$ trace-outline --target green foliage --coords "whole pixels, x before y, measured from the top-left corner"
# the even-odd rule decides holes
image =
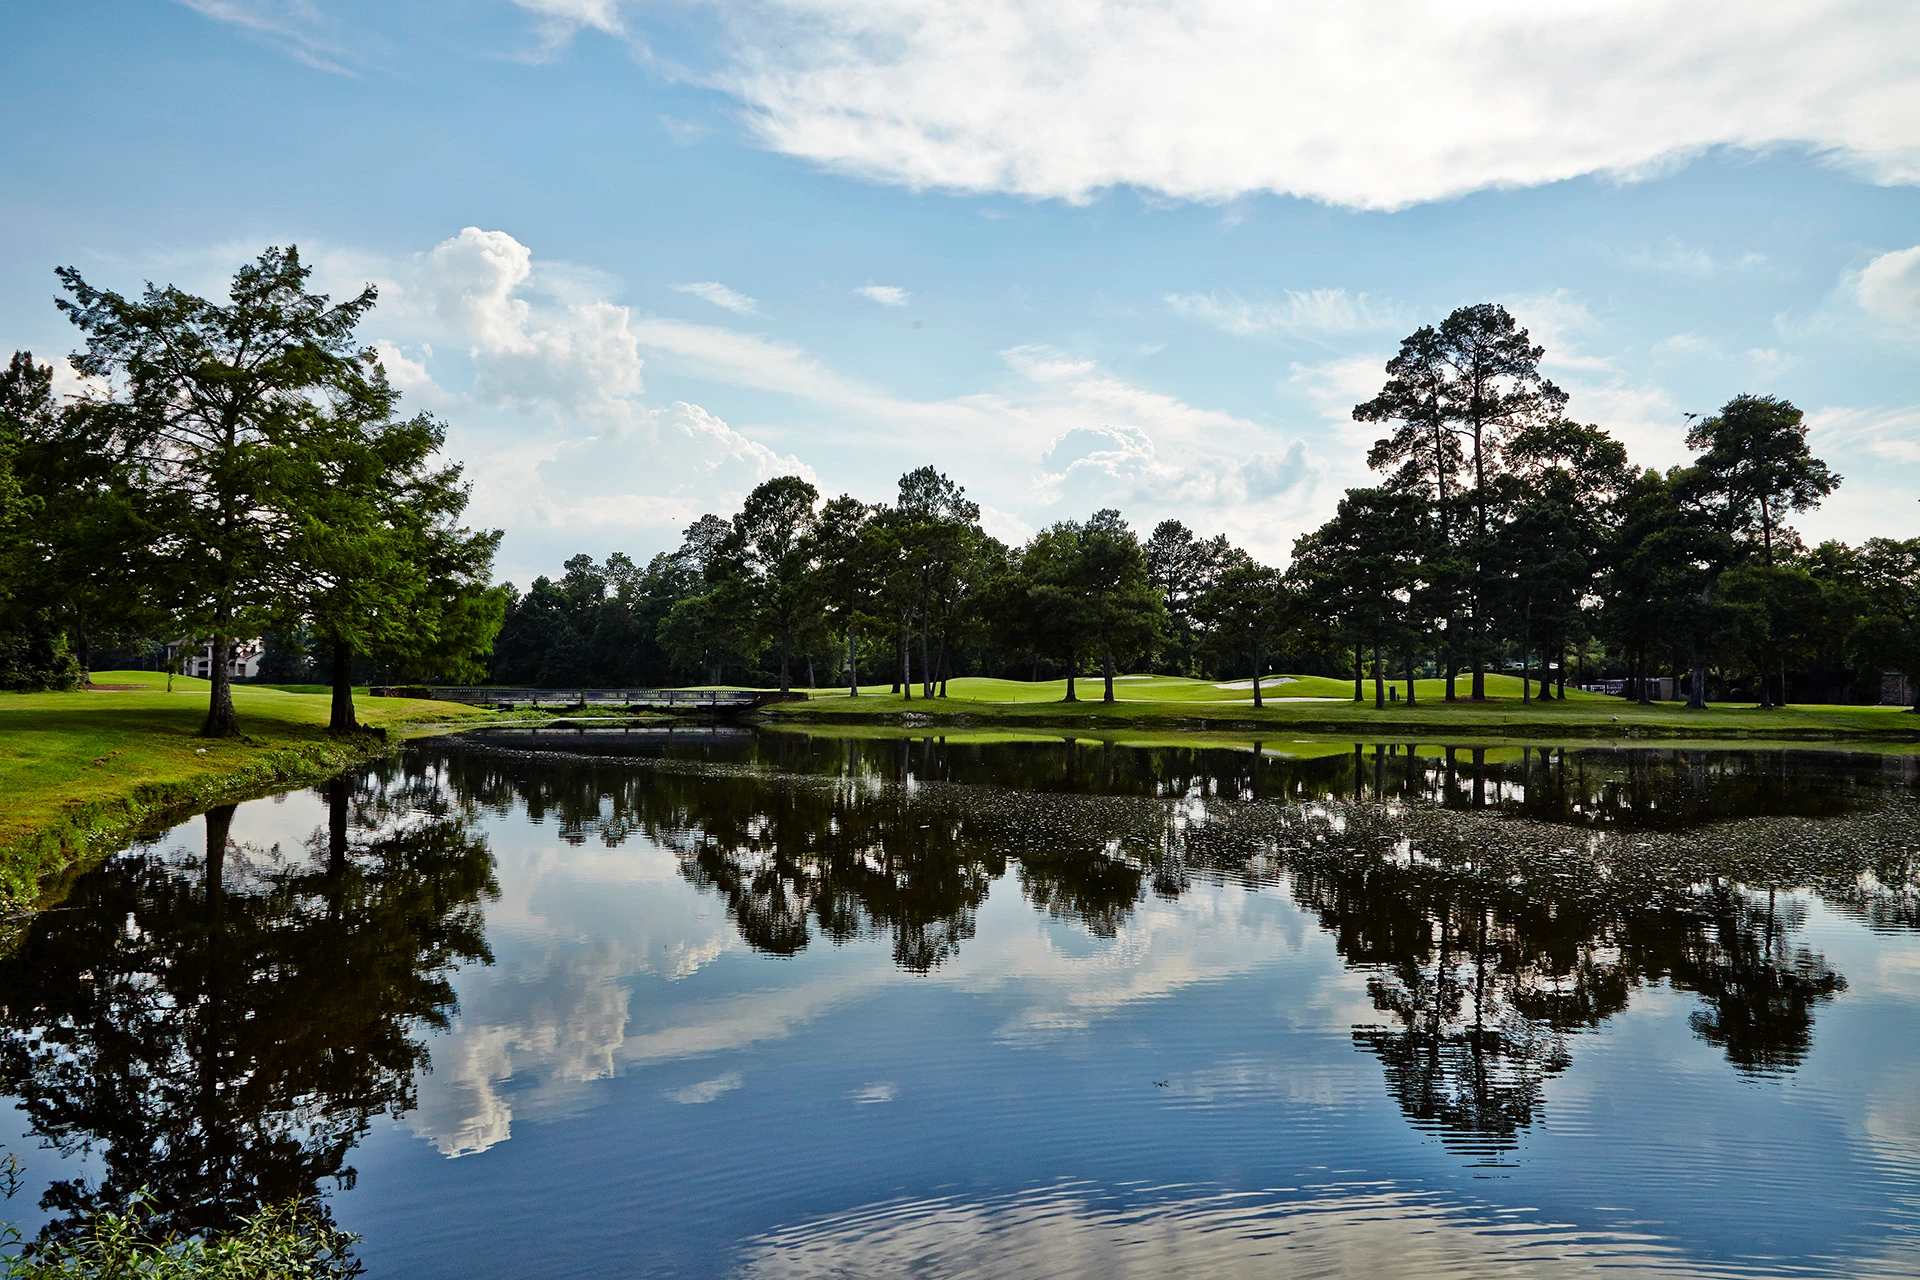
[[[123,1211],[106,1211],[94,1217],[79,1236],[12,1253],[0,1262],[0,1275],[12,1280],[320,1280],[358,1276],[363,1270],[349,1252],[358,1238],[337,1229],[314,1206],[296,1200],[262,1209],[234,1232],[207,1239],[163,1234],[156,1238],[149,1234],[153,1213],[150,1200],[136,1194]]]

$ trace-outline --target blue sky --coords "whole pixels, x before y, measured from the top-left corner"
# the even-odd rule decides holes
[[[475,483],[474,519],[507,529],[501,571],[523,583],[575,552],[665,550],[702,511],[728,511],[757,480],[798,469],[827,492],[886,498],[900,472],[931,460],[967,486],[1003,538],[1113,504],[1143,529],[1171,514],[1276,560],[1356,482],[1373,432],[1346,420],[1403,334],[1465,302],[1501,300],[1529,325],[1579,416],[1614,430],[1647,465],[1682,460],[1683,417],[1744,391],[1783,394],[1809,412],[1816,447],[1847,479],[1835,499],[1800,523],[1809,536],[1920,535],[1920,8],[1841,2],[1388,5],[852,0],[418,0],[402,5],[316,0],[66,0],[13,12],[0,53],[0,102],[13,144],[0,178],[0,316],[8,343],[55,356],[73,343],[51,303],[57,264],[124,290],[151,279],[211,292],[264,244],[298,242],[336,293],[375,280],[384,299],[368,329],[413,405],[441,413]]]

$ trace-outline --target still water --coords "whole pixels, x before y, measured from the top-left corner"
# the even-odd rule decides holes
[[[1911,756],[1763,750],[1483,749],[1290,742],[1189,747],[1102,742],[572,730],[479,734],[427,743],[329,786],[207,813],[75,880],[58,908],[16,927],[0,957],[0,1079],[21,1186],[0,1212],[34,1232],[144,1186],[180,1227],[222,1226],[266,1199],[319,1192],[374,1276],[1909,1276],[1920,1274],[1920,762]]]

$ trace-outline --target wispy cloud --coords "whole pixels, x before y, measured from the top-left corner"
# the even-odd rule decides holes
[[[868,285],[855,289],[856,293],[884,306],[899,307],[906,305],[911,295],[908,291],[900,287],[891,285]]]
[[[706,281],[673,285],[675,291],[699,297],[715,305],[738,314],[746,315],[757,314],[758,306],[756,299],[740,293],[719,282]]]
[[[1204,322],[1236,336],[1275,335],[1297,337],[1321,337],[1404,328],[1409,322],[1405,310],[1396,304],[1377,302],[1363,292],[1352,296],[1344,288],[1288,291],[1277,301],[1249,301],[1232,294],[1202,293],[1167,293],[1163,300],[1178,314]]]
[[[234,25],[263,38],[307,66],[329,73],[350,76],[357,74],[349,65],[357,55],[333,30],[334,25],[311,0],[177,0],[181,4],[210,19]]]

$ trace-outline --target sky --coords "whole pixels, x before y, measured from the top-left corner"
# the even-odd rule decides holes
[[[217,296],[235,269],[269,245],[296,244],[335,297],[377,284],[381,301],[364,328],[410,408],[434,412],[473,485],[470,522],[506,530],[498,571],[522,585],[574,554],[652,556],[704,512],[730,513],[755,483],[783,473],[882,502],[903,472],[930,462],[965,486],[1003,540],[1111,505],[1142,533],[1169,516],[1277,562],[1358,483],[1377,429],[1351,422],[1402,337],[1465,304],[1499,301],[1528,327],[1576,417],[1615,433],[1641,466],[1685,461],[1685,420],[1743,392],[1784,396],[1807,412],[1813,446],[1845,479],[1837,494],[1798,522],[1808,539],[1920,535],[1920,5],[1854,0],[1492,0],[1262,3],[1024,0],[62,0],[14,7],[0,49],[0,111],[10,143],[0,181],[0,342],[55,360],[77,337],[53,307],[58,265],[125,293],[153,280]]]

